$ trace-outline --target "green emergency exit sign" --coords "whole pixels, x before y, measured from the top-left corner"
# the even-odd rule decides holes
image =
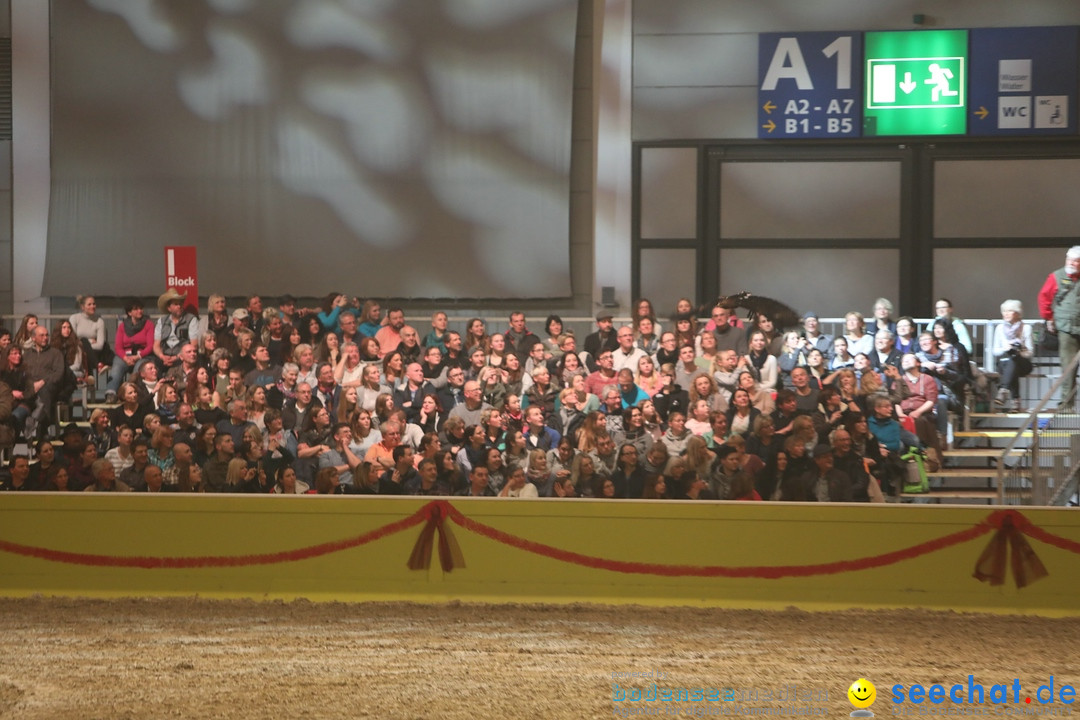
[[[966,133],[967,105],[968,34],[966,30],[939,31],[865,32],[865,54],[864,136],[927,135],[952,135]]]

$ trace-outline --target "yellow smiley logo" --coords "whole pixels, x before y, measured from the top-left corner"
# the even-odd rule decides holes
[[[848,690],[848,696],[849,700],[854,707],[860,709],[869,708],[876,701],[876,688],[872,683],[864,678],[860,678],[852,683]]]

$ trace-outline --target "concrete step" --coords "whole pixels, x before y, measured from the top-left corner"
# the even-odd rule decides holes
[[[900,499],[909,501],[918,500],[926,502],[939,502],[952,500],[985,501],[992,501],[997,499],[997,490],[983,489],[971,489],[951,488],[949,489],[933,489],[926,493],[903,493]]]
[[[1025,420],[1030,416],[1030,412],[1020,412],[1022,413],[1008,412],[980,413],[976,412],[970,414],[970,418],[973,422],[981,420]],[[1044,419],[1049,419],[1055,416],[1053,412],[1039,412],[1037,418]]]
[[[955,431],[952,437],[963,439],[1011,439],[1017,435],[1017,431],[1008,429],[992,430],[985,430]],[[1080,433],[1080,427],[1075,430],[1062,429],[1041,430],[1040,437],[1047,438],[1067,438]],[[1029,430],[1021,434],[1022,438],[1030,440],[1034,434]]]
[[[1001,456],[1005,448],[983,447],[975,448],[958,448],[944,451],[942,456],[946,459],[968,460],[972,459],[987,458],[994,460]],[[1049,455],[1069,455],[1070,449],[1062,447],[1042,447],[1039,452]],[[1008,457],[1012,458],[1026,455],[1030,449],[1026,447],[1013,447],[1008,452]]]
[[[963,468],[944,468],[936,472],[926,474],[928,478],[937,478],[945,480],[956,478],[996,478],[998,470],[994,467],[977,468],[971,467],[965,467]],[[1030,476],[1026,470],[1018,474],[1025,477]],[[1010,473],[1015,475],[1015,471],[1010,469]]]
[[[1001,455],[1002,451],[1001,449],[985,447],[987,448],[967,448],[947,450],[943,452],[944,459],[971,459],[986,458],[995,459]],[[1013,448],[1008,452],[1009,456],[1022,456],[1027,452],[1027,448]]]

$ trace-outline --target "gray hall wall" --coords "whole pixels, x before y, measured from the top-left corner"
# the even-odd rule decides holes
[[[10,138],[2,138],[0,142],[0,312],[9,313],[12,307],[12,250],[12,212],[13,208],[11,175],[12,167],[12,144]],[[11,36],[9,17],[9,0],[0,0],[0,38],[9,43]]]
[[[757,140],[758,34],[764,32],[853,31],[1080,25],[1080,3],[1075,0],[923,0],[813,0],[637,0],[633,14],[632,138],[640,151],[637,229],[639,292],[664,309],[682,294],[693,295],[701,278],[717,271],[721,292],[750,289],[789,298],[796,307],[835,316],[853,308],[868,314],[877,295],[899,299],[906,271],[934,273],[926,291],[948,296],[969,317],[995,317],[1005,296],[1023,300],[1027,317],[1037,315],[1035,296],[1048,271],[1061,264],[1065,248],[1080,241],[1080,213],[1069,191],[1080,167],[1075,157],[1021,157],[1003,160],[974,157],[936,157],[930,164],[932,208],[925,208],[927,237],[916,268],[904,262],[905,249],[919,231],[901,200],[901,166],[916,144],[932,149],[935,138],[877,146],[895,158],[874,157],[862,176],[824,172],[796,163],[798,150],[827,147],[817,141],[793,141],[789,158],[777,144]],[[733,145],[774,151],[769,162],[720,162],[717,197],[706,197],[708,160],[703,148]],[[718,257],[717,264],[690,271],[696,248],[699,267],[703,258]],[[920,302],[897,310],[919,316],[930,312]],[[827,277],[830,272],[849,281],[808,283],[807,279]],[[705,231],[716,207],[718,229],[713,237]],[[836,217],[850,214],[855,226],[837,227]],[[814,238],[805,251],[791,252],[808,238]],[[925,18],[921,27],[912,23],[917,13]],[[941,138],[936,144],[945,148],[954,140]],[[824,243],[840,238],[834,248]]]
[[[66,313],[74,310],[74,299],[67,297],[44,297],[40,296],[45,260],[50,175],[49,40],[49,0],[0,0],[0,37],[15,36],[14,63],[15,141],[0,141],[0,313]],[[604,0],[579,0],[574,60],[569,212],[571,297],[556,301],[477,302],[451,308],[452,312],[466,314],[482,310],[503,312],[511,306],[541,317],[554,309],[564,315],[591,315],[600,291],[596,286],[595,240],[596,148],[601,133],[597,129],[596,76],[606,9]],[[424,312],[431,308],[408,302],[411,311]],[[204,293],[220,291],[232,296],[228,288],[203,288]],[[627,130],[625,156],[629,158],[629,134]],[[280,288],[266,288],[267,294],[275,294]],[[164,267],[150,270],[161,273],[164,283]]]

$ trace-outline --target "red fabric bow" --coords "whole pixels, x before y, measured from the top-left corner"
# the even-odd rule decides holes
[[[430,566],[433,542],[436,531],[438,532],[439,559],[443,572],[450,572],[455,568],[465,568],[465,563],[461,549],[445,521],[449,511],[449,504],[444,501],[434,501],[427,506],[428,518],[425,526],[418,537],[408,562],[408,567],[412,570],[427,570]]]
[[[1025,538],[1023,533],[1030,521],[1016,511],[1005,510],[993,512],[987,521],[996,531],[977,561],[973,576],[980,581],[996,586],[1004,584],[1006,573],[1006,556],[1011,545],[1011,562],[1013,577],[1017,588],[1022,588],[1046,576],[1048,572]]]

